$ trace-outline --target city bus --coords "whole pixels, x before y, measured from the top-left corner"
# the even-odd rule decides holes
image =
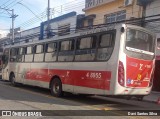
[[[65,91],[74,94],[89,94],[109,96],[128,96],[130,97],[135,96],[138,98],[142,99],[144,96],[149,94],[151,90],[153,82],[153,75],[155,64],[155,52],[156,38],[154,34],[146,29],[141,27],[127,24],[113,24],[106,26],[96,26],[92,28],[88,29],[80,30],[70,34],[62,36],[55,36],[52,38],[39,41],[33,43],[29,43],[18,45],[14,45],[5,47],[3,57],[3,65],[2,76],[4,80],[8,80],[14,85],[18,83],[40,87],[50,89],[52,95],[57,97],[61,97]]]

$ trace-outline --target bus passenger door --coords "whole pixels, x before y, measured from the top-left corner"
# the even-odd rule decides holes
[[[2,79],[7,80],[9,80],[9,72],[8,74],[9,68],[9,49],[5,49],[4,52],[3,56],[2,57]]]

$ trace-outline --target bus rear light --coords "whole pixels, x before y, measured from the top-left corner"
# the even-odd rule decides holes
[[[118,81],[121,86],[124,86],[125,82],[124,81],[124,66],[122,62],[120,61],[119,60],[118,73]]]

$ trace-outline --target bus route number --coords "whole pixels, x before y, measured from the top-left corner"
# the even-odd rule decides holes
[[[89,74],[89,71],[86,75],[87,78],[92,78],[101,79],[102,75],[102,73],[90,72]]]

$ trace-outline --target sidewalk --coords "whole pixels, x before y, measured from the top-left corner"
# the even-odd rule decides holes
[[[158,98],[160,101],[160,92],[152,91],[150,94],[150,95],[144,97],[143,100],[146,101],[157,103],[158,103]]]

